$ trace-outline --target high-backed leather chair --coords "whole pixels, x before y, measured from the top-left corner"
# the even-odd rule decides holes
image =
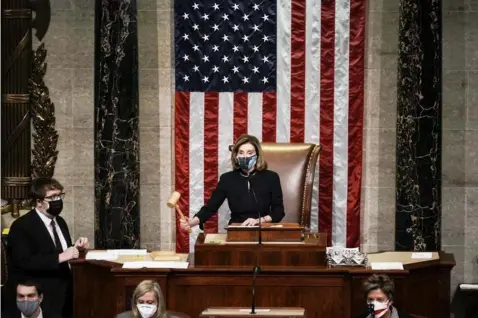
[[[268,167],[268,169],[277,172],[280,178],[283,195],[285,214],[282,222],[296,222],[303,226],[310,226],[311,203],[312,197],[314,173],[321,146],[307,143],[277,143],[265,142],[261,144]],[[232,145],[228,148],[231,152],[233,146]]]

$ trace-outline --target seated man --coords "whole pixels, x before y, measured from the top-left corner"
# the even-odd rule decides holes
[[[7,306],[15,307],[15,290],[18,282],[27,279],[37,282],[42,286],[45,297],[42,304],[42,308],[49,313],[62,316],[67,318],[72,316],[72,275],[68,261],[79,257],[78,248],[88,248],[88,242],[87,238],[79,238],[73,246],[68,228],[64,219],[59,215],[62,211],[64,194],[62,185],[54,179],[48,178],[40,178],[32,181],[31,192],[32,203],[34,207],[31,211],[14,221],[10,229],[7,241],[7,251],[9,258],[9,277],[7,281]]]
[[[43,300],[43,293],[39,285],[34,282],[29,281],[25,281],[18,284],[16,289],[16,293],[17,311],[8,313],[2,313],[2,317],[7,318],[59,318],[60,316],[53,315],[49,315],[43,312],[40,306]]]
[[[403,318],[411,318],[411,316],[407,314],[398,312],[396,308],[393,305],[393,295],[394,285],[392,280],[386,275],[373,274],[364,282],[364,289],[368,308],[367,312],[360,316],[362,318]]]

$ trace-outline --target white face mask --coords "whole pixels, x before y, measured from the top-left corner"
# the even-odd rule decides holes
[[[390,305],[390,301],[382,302],[376,301],[376,300],[368,304],[373,304],[374,308],[375,317],[378,318],[382,317],[383,316],[388,312]]]
[[[142,318],[149,318],[153,316],[156,313],[157,309],[157,305],[151,304],[138,304],[136,305],[138,310],[141,315]]]

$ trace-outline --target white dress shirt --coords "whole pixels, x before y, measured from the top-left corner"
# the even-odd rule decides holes
[[[54,244],[56,245],[55,242],[52,225],[51,224],[52,218],[51,219],[36,209],[35,209],[37,213],[45,225],[51,237]],[[67,243],[61,230],[57,222],[56,217],[52,219],[56,222],[55,223],[56,230],[58,235],[62,246],[62,250],[64,251],[68,248]]]

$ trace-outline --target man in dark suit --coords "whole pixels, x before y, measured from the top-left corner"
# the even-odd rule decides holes
[[[16,290],[16,296],[17,310],[6,313],[2,313],[2,318],[61,318],[57,315],[51,315],[43,311],[40,305],[43,300],[43,293],[41,287],[37,283],[30,281],[25,281],[18,284]]]
[[[59,215],[62,211],[64,195],[63,187],[57,180],[50,178],[40,178],[32,181],[31,193],[32,203],[35,208],[12,223],[8,236],[7,247],[9,259],[9,275],[7,291],[10,295],[11,305],[15,304],[16,287],[18,282],[27,279],[37,282],[42,286],[45,298],[42,303],[42,308],[51,314],[60,315],[67,318],[72,316],[73,293],[71,268],[67,261],[78,258],[79,254],[78,248],[88,248],[88,242],[86,238],[80,237],[73,246],[70,234],[65,220]]]

